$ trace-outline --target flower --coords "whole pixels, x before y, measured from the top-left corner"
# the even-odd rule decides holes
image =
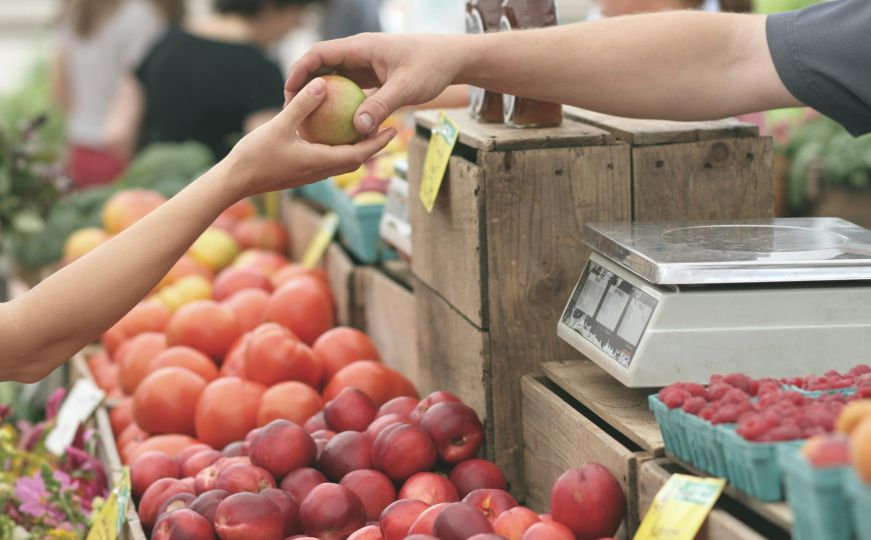
[[[49,509],[46,505],[48,501],[49,495],[42,478],[39,473],[31,477],[22,477],[17,480],[15,490],[16,497],[20,502],[19,510],[35,517],[40,517],[44,514],[48,513]]]
[[[66,395],[66,389],[63,387],[59,387],[48,397],[46,405],[46,419],[50,421],[56,417]]]

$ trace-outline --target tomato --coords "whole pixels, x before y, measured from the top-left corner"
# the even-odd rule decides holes
[[[173,315],[167,328],[167,344],[172,345],[183,345],[192,347],[208,355],[218,361],[222,360],[226,352],[242,332],[233,312],[230,308],[211,300],[194,301],[183,306]]]
[[[264,385],[234,377],[222,377],[208,384],[202,393],[196,409],[195,424],[197,437],[204,443],[215,448],[222,448],[232,442],[243,440],[249,431],[257,426],[257,412],[261,398],[267,389]]]
[[[223,270],[216,278],[213,283],[213,299],[220,301],[225,300],[238,292],[250,289],[259,289],[268,292],[272,292],[272,287],[270,279],[264,273],[251,269],[230,267]]]
[[[125,333],[128,338],[138,335],[145,332],[164,332],[173,313],[164,304],[156,300],[145,300],[137,305],[121,319],[120,324]]]
[[[90,371],[98,387],[107,392],[118,386],[118,378],[119,366],[112,361],[104,349],[86,359]]]
[[[220,214],[219,219],[223,218],[238,222],[250,218],[256,217],[257,213],[256,207],[250,199],[241,199],[229,207]]]
[[[194,434],[194,419],[197,402],[201,393],[207,384],[205,379],[188,369],[180,367],[166,367],[157,370],[145,377],[135,391],[133,411],[135,421],[143,429],[152,434]]]
[[[200,276],[210,281],[214,278],[214,272],[210,269],[194,260],[190,255],[183,255],[175,264],[158,284],[156,289],[160,289],[164,287],[175,283],[188,276]]]
[[[232,309],[243,332],[251,331],[265,321],[266,310],[270,295],[266,291],[259,289],[249,289],[235,293],[227,299],[223,301],[224,305]]]
[[[334,326],[333,304],[332,298],[326,294],[313,278],[299,278],[292,280],[273,293],[268,304],[266,318],[288,328],[306,344],[311,345],[322,334]]]
[[[158,354],[151,362],[148,367],[150,373],[162,368],[171,367],[176,367],[185,368],[195,373],[200,376],[208,383],[218,377],[218,369],[215,364],[209,357],[193,348],[182,346],[175,346],[167,349]]]
[[[350,363],[361,360],[369,360],[380,361],[380,356],[374,344],[366,334],[356,329],[345,327],[337,327],[326,332],[315,341],[313,349],[324,365],[324,381],[327,382],[337,372]]]
[[[240,337],[237,341],[230,349],[227,354],[224,361],[221,366],[219,372],[219,377],[234,377],[245,378],[245,354],[251,333],[249,332]]]
[[[131,443],[138,443],[143,441],[148,437],[148,433],[141,429],[135,422],[131,422],[118,436],[116,440],[116,446],[120,449]]]
[[[331,378],[323,393],[323,399],[327,401],[331,400],[343,389],[347,387],[356,388],[369,395],[378,407],[393,398],[401,396],[418,397],[416,389],[406,378],[394,370],[378,362],[363,360],[351,364],[343,368]]]
[[[260,218],[248,218],[237,223],[232,232],[234,238],[243,249],[258,248],[283,253],[288,251],[289,245],[288,235],[281,223],[274,219]]]
[[[145,332],[127,341],[118,349],[119,377],[119,382],[122,390],[128,395],[132,394],[142,379],[147,375],[149,365],[156,356],[167,348],[167,341],[164,334],[155,332]]]
[[[133,421],[133,399],[131,395],[120,400],[109,410],[109,415],[113,433],[117,438]]]
[[[101,342],[104,348],[113,360],[113,361],[117,361],[118,356],[117,353],[120,346],[124,343],[127,338],[126,334],[122,326],[121,321],[119,321],[105,332],[103,334],[101,338]]]
[[[258,426],[263,426],[276,419],[285,419],[302,426],[307,419],[323,408],[323,401],[315,389],[303,383],[295,381],[291,381],[278,384],[268,389],[263,395],[258,409],[257,422]]]
[[[276,271],[270,278],[274,289],[278,289],[293,279],[306,276],[315,279],[322,287],[325,293],[330,295],[330,288],[328,280],[323,270],[307,268],[299,264],[292,263],[284,266]]]
[[[268,386],[286,381],[299,381],[312,386],[319,386],[323,371],[320,361],[309,347],[302,343],[288,330],[276,324],[263,324],[252,332],[245,353],[245,377],[249,380],[259,382]]]
[[[232,266],[240,268],[245,268],[255,270],[269,276],[273,275],[278,269],[286,266],[289,262],[286,257],[278,253],[272,251],[255,249],[247,249],[240,254],[234,261]]]
[[[150,437],[141,442],[134,448],[127,452],[127,464],[133,461],[140,455],[149,451],[161,451],[175,458],[179,452],[192,445],[200,443],[199,441],[187,435],[175,434],[165,434]]]

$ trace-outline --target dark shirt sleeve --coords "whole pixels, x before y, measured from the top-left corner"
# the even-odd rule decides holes
[[[840,123],[856,136],[871,132],[871,0],[834,0],[796,11],[770,15],[767,20],[767,40],[776,70],[787,89],[800,101]]]
[[[263,61],[246,81],[240,97],[244,116],[268,110],[280,110],[284,104],[284,97],[283,90],[285,82],[279,67],[271,62]]]

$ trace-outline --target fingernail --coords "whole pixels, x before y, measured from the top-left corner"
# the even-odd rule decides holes
[[[359,115],[359,122],[360,126],[364,129],[364,133],[368,133],[372,131],[373,125],[373,120],[370,114],[364,112]]]
[[[308,86],[310,93],[316,96],[323,94],[326,88],[326,82],[321,78],[316,78],[311,81]]]

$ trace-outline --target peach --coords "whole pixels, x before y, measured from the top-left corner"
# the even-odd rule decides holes
[[[103,207],[101,216],[104,229],[110,234],[117,234],[148,214],[166,201],[166,197],[157,192],[143,189],[121,190],[107,200]]]
[[[127,456],[131,462],[137,458],[140,454],[154,450],[159,450],[165,452],[174,458],[180,451],[189,446],[198,442],[197,440],[185,435],[177,434],[165,434],[159,435],[151,436],[136,445],[136,447],[127,452]]]
[[[203,516],[189,509],[181,509],[172,512],[166,515],[158,521],[151,536],[152,540],[211,540],[215,538],[212,524]]]
[[[328,442],[331,439],[336,436],[336,432],[326,429],[322,429],[316,431],[311,434],[311,437],[316,440],[318,439],[322,439]]]
[[[612,536],[617,532],[624,517],[626,509],[626,499],[620,485],[611,473],[600,464],[586,464],[581,467],[567,471],[558,478],[552,487],[550,496],[551,512],[554,521],[564,524],[580,539],[593,539]]]
[[[532,525],[522,536],[522,540],[576,540],[575,536],[569,528],[562,524],[557,522],[543,522]]]
[[[250,269],[229,267],[223,270],[218,274],[213,282],[213,298],[218,301],[224,301],[239,292],[246,290],[259,289],[268,293],[272,291],[272,286],[268,277],[263,273]]]
[[[268,497],[254,493],[236,493],[227,497],[217,506],[214,523],[216,531],[221,540],[250,540],[254,538],[265,540],[280,540],[284,537],[285,517],[278,505],[271,501]]]
[[[184,463],[191,457],[196,454],[205,450],[213,450],[210,446],[202,443],[198,443],[187,447],[181,450],[175,457],[180,467],[183,467]]]
[[[492,525],[477,508],[467,503],[459,502],[449,504],[444,508],[435,521],[434,526],[434,535],[443,540],[465,540],[476,534],[483,533],[493,533]]]
[[[371,360],[380,361],[380,354],[369,336],[359,330],[348,327],[335,327],[320,335],[311,348],[321,359],[324,365],[324,382],[328,382],[330,378],[347,365],[356,361]]]
[[[232,494],[224,490],[210,490],[200,494],[190,503],[189,508],[203,516],[207,519],[210,525],[214,523],[215,515],[218,505],[225,499]]]
[[[63,248],[63,263],[67,264],[76,260],[108,240],[111,236],[102,229],[95,227],[90,227],[76,230],[65,240]]]
[[[248,443],[241,441],[236,441],[228,444],[222,449],[222,455],[226,457],[231,457],[248,456],[250,449]]]
[[[113,434],[117,437],[133,422],[133,398],[130,396],[124,398],[119,401],[110,409],[109,413]]]
[[[284,517],[285,523],[284,535],[289,536],[301,532],[302,528],[299,515],[299,505],[296,500],[288,493],[282,490],[275,488],[268,488],[259,493],[268,498],[280,508]]]
[[[492,523],[504,512],[518,505],[516,501],[510,494],[503,490],[491,489],[479,489],[473,491],[463,498],[463,502],[471,505],[479,509],[484,516]]]
[[[403,540],[441,540],[429,534],[414,534],[409,536],[408,536]]]
[[[264,324],[255,329],[251,334],[245,354],[245,373],[247,379],[270,386],[287,381],[299,381],[313,387],[318,385],[322,375],[322,365],[309,347],[299,341],[293,333],[276,324]]]
[[[314,414],[305,421],[304,428],[308,433],[312,433],[316,431],[328,429],[324,417],[323,411],[319,412]]]
[[[399,396],[388,401],[379,408],[375,418],[379,418],[391,414],[396,414],[400,416],[405,416],[410,418],[412,413],[417,407],[420,401],[412,397],[406,396]]]
[[[226,306],[232,309],[243,332],[248,332],[265,322],[265,315],[269,297],[269,293],[264,290],[256,289],[248,289],[237,292],[222,302]]]
[[[871,418],[865,418],[852,430],[852,434],[850,440],[850,454],[851,460],[858,476],[866,482],[871,483]]]
[[[307,279],[300,278],[291,280],[273,292],[267,307],[266,319],[273,321],[287,328],[300,338],[307,345],[313,344],[320,336],[334,326],[334,301],[331,295],[313,278]],[[309,383],[313,386],[317,386],[320,382],[321,371],[317,380]]]
[[[380,529],[377,525],[368,525],[353,533],[352,535],[348,537],[348,540],[384,540],[383,536]]]
[[[262,249],[282,253],[289,250],[289,240],[287,232],[279,221],[273,219],[252,217],[239,222],[232,228],[232,234],[237,243],[244,249]]]
[[[462,401],[455,395],[449,392],[443,391],[435,391],[419,401],[416,407],[411,413],[412,421],[419,422],[423,416],[430,408],[439,403],[448,402],[453,402],[462,403]]]
[[[366,523],[366,515],[364,507],[359,498],[347,487],[337,484],[325,483],[317,486],[306,496],[300,507],[300,516],[305,534],[317,537],[323,540],[343,540]]]
[[[377,418],[367,427],[364,433],[368,439],[373,443],[382,430],[389,426],[396,424],[410,424],[412,423],[409,417],[403,415],[391,413]]]
[[[164,452],[156,451],[150,451],[140,455],[131,463],[130,468],[131,490],[135,500],[139,499],[148,487],[161,478],[178,478],[180,471],[178,464],[173,458]]]
[[[258,425],[264,425],[276,419],[282,418],[293,422],[301,426],[313,415],[322,410],[323,404],[321,396],[315,389],[304,383],[296,381],[288,381],[271,387],[263,394],[258,410]]]
[[[248,492],[257,493],[265,489],[276,486],[273,476],[269,472],[262,468],[253,465],[241,464],[232,465],[223,470],[218,470],[215,482],[214,488],[225,490],[231,493]]]
[[[374,419],[378,409],[370,397],[356,388],[349,387],[342,389],[334,399],[326,403],[324,410],[324,417],[328,427],[335,432],[350,431],[363,432]]]
[[[380,527],[385,540],[402,540],[407,534],[412,525],[424,511],[428,508],[427,504],[420,501],[406,500],[398,500],[387,506],[381,514],[379,520]]]
[[[352,471],[371,468],[372,464],[371,457],[371,447],[367,438],[361,433],[354,431],[344,431],[328,440],[319,459],[319,467],[330,480],[337,481]]]
[[[183,346],[170,347],[158,354],[150,363],[148,369],[150,374],[159,369],[169,367],[176,367],[188,369],[200,376],[208,382],[213,381],[218,375],[218,369],[213,361],[209,357],[195,349]]]
[[[505,540],[503,536],[493,533],[479,533],[469,537],[469,540]]]
[[[835,430],[848,436],[858,425],[861,421],[867,418],[871,418],[871,399],[861,399],[846,404],[840,413],[835,423]]]
[[[441,503],[455,502],[459,500],[458,494],[456,489],[450,481],[444,476],[439,474],[428,472],[421,472],[413,475],[405,481],[399,492],[399,499],[406,499],[419,500],[430,505]]]
[[[358,496],[363,504],[368,521],[377,521],[383,510],[396,499],[396,490],[389,478],[379,471],[367,469],[360,469],[348,473],[341,479],[340,484],[348,488]]]
[[[432,535],[434,532],[434,525],[435,521],[440,514],[450,503],[441,503],[431,506],[422,512],[412,524],[407,534],[411,535],[416,534]]]
[[[317,449],[312,437],[296,424],[286,420],[279,419],[271,422],[258,430],[250,443],[250,455],[252,464],[262,467],[276,477],[282,477],[294,470],[312,465],[315,461],[317,453]]]
[[[191,246],[188,253],[195,261],[213,271],[218,271],[230,265],[239,253],[241,249],[230,234],[218,228],[210,227],[204,231]]]
[[[374,442],[372,448],[372,460],[374,468],[383,472],[394,481],[403,481],[416,473],[430,470],[436,460],[436,448],[433,442],[424,430],[419,426],[408,424],[395,424],[383,429]]]
[[[135,306],[123,317],[119,323],[128,338],[133,337],[146,332],[164,332],[168,324],[172,314],[170,310],[163,304],[156,300],[145,300]]]
[[[489,461],[481,459],[469,459],[456,465],[450,473],[449,478],[456,488],[459,496],[464,497],[474,490],[485,488],[507,490],[507,483],[501,469],[495,464]]]
[[[280,489],[286,491],[292,495],[298,502],[304,500],[311,490],[315,487],[323,483],[327,483],[328,479],[318,470],[310,467],[302,467],[290,473],[283,478],[280,484]]]
[[[207,467],[213,464],[219,459],[224,457],[223,453],[218,451],[209,449],[210,450],[204,450],[192,456],[185,461],[181,469],[181,475],[185,477],[196,477],[198,473]]]
[[[495,532],[508,540],[521,540],[525,532],[533,525],[540,522],[538,515],[534,512],[526,507],[516,506],[505,511],[499,515],[493,523]]]
[[[139,384],[149,372],[149,365],[156,356],[167,348],[167,341],[164,334],[155,332],[144,332],[124,342],[118,350],[116,359],[120,367],[119,374],[119,383],[123,392],[127,395],[132,395]]]
[[[279,270],[290,264],[288,260],[285,256],[269,250],[247,249],[240,254],[232,263],[233,267],[252,269],[271,277],[275,275]],[[277,289],[278,285],[273,280],[273,287]]]
[[[238,323],[232,310],[228,307],[210,300],[200,300],[186,304],[178,309],[170,320],[166,332],[168,345],[185,345],[201,351],[217,361],[222,360],[227,351],[242,334],[242,330]]]
[[[156,370],[145,377],[137,387],[134,393],[133,415],[137,424],[151,434],[176,434],[195,435],[194,423],[196,407],[200,396],[207,383],[205,379],[189,369],[177,367],[165,367]]]
[[[357,109],[365,99],[365,95],[360,87],[350,79],[336,75],[327,75],[322,77],[326,84],[326,96],[321,104],[314,112],[304,119],[299,128],[300,136],[307,141],[320,144],[335,145],[351,144],[362,138],[354,126],[353,118]]]
[[[167,513],[171,513],[177,510],[188,508],[196,497],[194,494],[184,492],[172,496],[164,501],[157,513],[157,521],[159,522],[162,517]]]
[[[440,460],[445,463],[452,464],[460,462],[475,456],[483,443],[484,433],[483,426],[475,411],[462,403],[450,402],[443,402],[435,405],[425,412],[420,421],[420,426],[425,430],[437,447]]]
[[[188,255],[183,255],[173,266],[165,276],[161,279],[156,288],[161,289],[165,287],[176,283],[189,276],[197,276],[210,281],[214,278],[214,272],[208,268],[198,263]]]
[[[166,500],[175,495],[181,493],[187,493],[194,494],[192,489],[185,483],[180,480],[172,478],[161,478],[152,483],[144,492],[137,507],[140,519],[144,527],[148,529],[152,528],[156,521],[160,508]]]

